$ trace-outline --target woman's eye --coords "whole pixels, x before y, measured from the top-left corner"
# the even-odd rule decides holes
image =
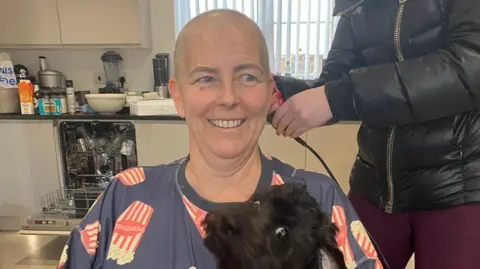
[[[241,80],[244,84],[249,85],[256,85],[254,84],[258,83],[258,79],[254,76],[249,74],[244,74],[246,75],[241,76]]]
[[[204,76],[206,77],[202,77],[197,80],[198,83],[205,84],[213,83],[216,80],[213,77],[209,76]]]

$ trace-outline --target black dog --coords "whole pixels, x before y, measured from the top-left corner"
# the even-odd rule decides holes
[[[308,194],[306,187],[302,185],[285,184],[271,187],[264,192],[254,195],[248,202],[225,208],[210,213],[205,217],[204,227],[207,235],[203,244],[216,256],[218,269],[346,269],[342,252],[338,249],[335,237],[338,229],[330,220],[328,216],[320,211],[315,199]]]

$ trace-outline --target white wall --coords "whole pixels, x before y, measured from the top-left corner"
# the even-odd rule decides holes
[[[151,49],[123,49],[114,50],[122,55],[124,61],[123,68],[125,72],[127,81],[126,87],[132,90],[151,90],[153,84],[152,59],[155,54],[166,52],[172,54],[175,40],[174,13],[174,0],[151,0],[150,3],[152,38],[152,44]],[[38,70],[38,56],[44,56],[48,57],[50,68],[64,72],[67,78],[73,80],[77,90],[90,90],[94,92],[98,91],[99,85],[94,84],[94,72],[103,72],[103,67],[100,58],[105,49],[84,49],[80,50],[64,49],[43,49],[41,50],[6,50],[10,55],[14,64],[22,64],[26,66],[30,72],[36,74]]]

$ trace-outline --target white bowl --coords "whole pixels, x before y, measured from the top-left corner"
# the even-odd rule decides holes
[[[114,114],[120,111],[125,106],[126,100],[126,94],[118,94],[106,93],[104,94],[86,94],[85,96],[91,109],[95,111],[100,114],[109,115]]]

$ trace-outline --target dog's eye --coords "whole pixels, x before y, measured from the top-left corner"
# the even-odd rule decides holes
[[[279,239],[283,239],[287,237],[289,233],[287,228],[283,227],[280,227],[276,228],[275,232],[277,236]]]

